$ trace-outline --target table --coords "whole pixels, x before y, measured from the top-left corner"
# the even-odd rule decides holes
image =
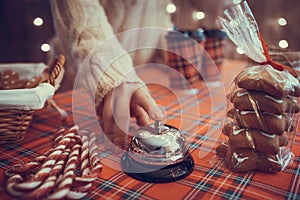
[[[260,172],[234,173],[224,167],[223,162],[216,155],[213,146],[223,140],[221,132],[222,121],[224,120],[224,109],[226,105],[221,88],[209,92],[205,85],[200,86],[199,91],[196,95],[196,100],[189,95],[184,95],[179,99],[166,88],[152,83],[149,88],[152,95],[160,105],[163,105],[168,115],[166,123],[180,128],[189,141],[191,153],[195,161],[195,168],[189,176],[176,182],[160,184],[145,183],[132,179],[119,169],[119,157],[108,151],[103,150],[103,145],[101,137],[99,137],[99,156],[102,160],[103,168],[97,179],[94,183],[91,192],[83,199],[190,199],[300,199],[300,134],[298,130],[292,150],[295,155],[294,162],[281,172],[274,174],[268,174]],[[0,149],[0,199],[11,199],[5,192],[5,181],[3,175],[4,170],[13,164],[23,161],[29,161],[47,151],[52,145],[53,136],[55,131],[61,128],[61,121],[57,112],[52,108],[46,108],[36,113],[30,128],[23,141],[14,144],[2,145]],[[72,116],[72,95],[77,98],[77,109],[76,114],[81,120],[80,128],[88,128],[97,133],[98,127],[92,122],[89,110],[88,95],[82,90],[59,93],[54,96],[55,102]],[[235,75],[246,64],[240,61],[226,60],[222,72],[225,88],[228,89]],[[215,107],[211,106],[213,95],[215,99]],[[135,128],[133,121],[131,128]],[[148,75],[155,72],[147,72]]]

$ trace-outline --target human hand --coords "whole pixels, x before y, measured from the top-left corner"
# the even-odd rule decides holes
[[[121,149],[114,148],[115,145],[122,149],[125,149],[127,145],[129,122],[130,124],[130,117],[136,118],[137,124],[140,126],[144,126],[150,123],[150,119],[157,120],[161,120],[165,116],[149,93],[146,87],[140,83],[136,82],[130,83],[125,82],[113,90],[108,93],[105,97],[98,111],[98,115],[100,116],[102,121],[101,125],[104,132],[106,136],[114,145],[108,144],[110,149],[114,150],[116,152]]]

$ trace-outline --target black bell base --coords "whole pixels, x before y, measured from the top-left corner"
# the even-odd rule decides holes
[[[137,180],[145,182],[156,183],[164,183],[173,182],[181,179],[186,177],[193,171],[194,167],[194,162],[193,158],[189,153],[187,156],[184,160],[179,163],[174,164],[165,166],[166,167],[159,168],[156,166],[148,165],[141,163],[138,162],[134,160],[129,156],[128,152],[125,152],[121,159],[121,166],[124,172],[129,176]]]

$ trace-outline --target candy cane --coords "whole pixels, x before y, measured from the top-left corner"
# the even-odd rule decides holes
[[[23,177],[21,175],[17,174],[16,174],[12,176],[7,180],[6,186],[6,190],[10,195],[14,197],[18,197],[24,194],[23,192],[20,192],[14,189],[14,185],[15,185],[22,182],[23,181]]]
[[[55,146],[46,152],[46,155],[40,156],[22,166],[20,163],[13,166],[6,171],[6,175],[9,176],[6,189],[10,195],[17,198],[34,199],[39,199],[43,198],[52,199],[60,199],[66,197],[70,199],[80,199],[87,195],[88,192],[92,186],[92,182],[95,181],[102,168],[99,158],[97,156],[96,134],[85,130],[78,133],[78,126],[74,126],[68,130],[62,128],[58,131],[54,140]],[[75,171],[77,167],[80,167],[80,176],[76,176]],[[36,174],[29,178],[26,176],[32,174],[32,170],[37,170]],[[78,134],[84,135],[81,138]],[[25,169],[20,168],[25,166]],[[91,137],[87,137],[88,134]],[[55,185],[59,185],[56,188]]]
[[[7,189],[8,193],[15,197],[20,196],[25,194],[25,192],[28,192],[36,188],[42,183],[44,178],[46,178],[47,174],[48,167],[50,167],[53,162],[55,162],[54,160],[50,159],[48,161],[44,160],[45,162],[42,166],[41,168],[35,176],[29,180],[23,182],[24,178],[19,174],[14,175],[9,178],[7,182]],[[50,154],[51,158],[55,158],[56,156],[60,156],[59,151],[56,151],[56,149],[53,149],[52,153]],[[64,154],[62,154],[61,159],[65,159]]]
[[[54,139],[54,144],[56,145],[63,137],[66,133],[68,131],[64,128],[60,129],[59,132],[58,130]]]
[[[21,174],[23,175],[32,173],[35,169],[41,165],[47,158],[47,156],[43,155],[36,157],[34,160],[24,164],[16,164],[12,166],[5,171],[5,175],[7,178],[12,176],[16,174]]]
[[[102,168],[102,165],[99,158],[97,156],[97,148],[96,139],[96,135],[93,131],[90,136],[90,160],[92,168],[91,173],[95,176],[99,176],[97,175],[101,172]]]
[[[69,134],[65,135],[54,149],[52,153],[50,153],[46,160],[43,164],[40,169],[32,178],[25,182],[19,183],[14,185],[14,189],[20,191],[29,191],[37,188],[49,175],[49,173],[57,160],[61,155],[64,149],[65,150],[69,144],[73,143],[78,139],[76,138],[74,133],[67,133]]]
[[[75,177],[75,172],[78,162],[80,151],[81,146],[79,144],[75,144],[72,149],[71,152],[71,153],[67,162],[63,173],[62,179],[58,186],[57,190],[52,193],[48,198],[49,199],[59,199],[65,197],[70,190],[71,187],[74,179]]]
[[[19,190],[17,185],[19,185],[23,182],[24,178],[22,176],[32,173],[33,170],[38,167],[44,162],[47,160],[49,154],[53,154],[53,153],[55,150],[55,148],[52,148],[46,152],[46,155],[43,155],[39,156],[32,161],[24,164],[18,164],[14,165],[5,171],[5,175],[10,178],[7,181],[7,190],[9,194],[16,197],[24,194],[23,188],[21,186],[22,190],[21,191]]]
[[[92,182],[95,181],[98,176],[98,175],[102,168],[100,161],[97,157],[97,152],[96,137],[95,133],[90,133],[88,130],[84,132],[90,136],[89,147],[90,151],[89,152],[89,161],[91,164],[91,171],[88,172],[90,173],[82,173],[82,176],[78,177],[75,178],[75,181],[70,191],[67,196],[68,198],[73,199],[79,199],[86,195],[87,195],[88,190],[92,187]],[[84,135],[83,137],[82,135],[82,140],[84,141],[88,138]],[[83,133],[83,132],[84,131],[80,132]]]
[[[90,161],[89,156],[90,158],[89,151],[89,140],[87,135],[89,134],[89,131],[83,130],[79,132],[79,134],[84,135],[80,138],[82,138],[82,142],[83,144],[81,150],[81,166],[80,171],[81,176],[76,176],[70,192],[69,196],[73,196],[75,195],[70,194],[74,192],[77,194],[74,196],[80,196],[80,194],[82,191],[86,191],[90,189],[92,186],[91,182],[95,180],[94,176],[92,179],[89,177],[88,177],[90,173]]]
[[[45,155],[42,155],[35,158],[34,160],[24,164],[25,163],[20,164],[16,164],[7,169],[4,174],[5,174],[6,177],[9,177],[15,174],[22,174],[22,175],[31,173],[44,162],[48,158],[49,154],[53,153],[53,152],[55,148],[52,148],[46,152]],[[56,144],[60,142],[63,138],[66,133],[66,130],[64,129],[60,129],[57,133],[58,136],[55,138],[55,142]],[[78,129],[77,125],[72,131]],[[78,140],[78,136],[75,137],[75,134],[74,136],[76,140]],[[71,136],[73,135],[68,135]]]
[[[76,125],[74,125],[74,126],[67,130],[64,128],[63,128],[58,131],[54,140],[55,145],[56,145],[60,142],[62,138],[67,137],[69,137],[66,135],[70,134],[72,134],[68,136],[77,135],[75,136],[78,137],[78,131],[79,127]]]
[[[81,199],[87,195],[88,193],[89,192],[74,191],[69,191],[68,195],[67,193],[67,198],[70,199]]]
[[[82,140],[81,157],[81,172],[82,176],[84,176],[90,173],[89,164],[90,166],[89,161],[89,143],[88,138],[85,134],[83,137],[82,135]]]
[[[65,162],[67,159],[70,153],[70,148],[66,149],[64,151],[57,162],[56,163],[50,173],[48,178],[36,189],[29,193],[25,195],[26,199],[39,199],[43,198],[51,193],[54,188],[57,181],[59,175],[62,173]]]

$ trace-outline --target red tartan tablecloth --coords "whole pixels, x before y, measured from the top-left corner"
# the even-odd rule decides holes
[[[181,129],[190,143],[190,150],[195,162],[195,168],[189,176],[176,182],[160,184],[145,183],[132,179],[119,169],[119,157],[104,149],[99,135],[99,154],[103,164],[103,169],[98,178],[93,185],[93,190],[83,199],[203,199],[300,199],[300,134],[298,130],[292,150],[295,155],[294,162],[281,172],[274,174],[268,174],[260,172],[234,173],[225,168],[222,161],[216,157],[214,149],[210,149],[217,142],[222,140],[220,129],[224,114],[222,110],[226,104],[223,99],[221,90],[217,89],[209,92],[205,85],[199,86],[199,92],[194,96],[185,95],[179,99],[166,88],[158,85],[149,85],[150,92],[159,104],[163,105],[168,115],[166,122]],[[61,121],[57,112],[50,107],[36,113],[30,128],[23,141],[15,144],[4,145],[0,147],[0,199],[11,199],[5,192],[5,183],[3,172],[10,166],[21,161],[28,161],[42,154],[52,146],[53,133],[61,127]],[[98,125],[94,123],[90,114],[88,96],[83,90],[77,90],[56,94],[54,98],[57,104],[68,112],[72,117],[72,94],[76,101],[76,115],[81,121],[80,128],[88,128],[100,135]],[[241,62],[227,60],[224,64],[222,75],[226,89],[230,84],[234,76],[246,64]],[[211,102],[212,96],[214,96],[216,106],[212,107]],[[160,72],[147,72],[147,76],[151,75]]]

